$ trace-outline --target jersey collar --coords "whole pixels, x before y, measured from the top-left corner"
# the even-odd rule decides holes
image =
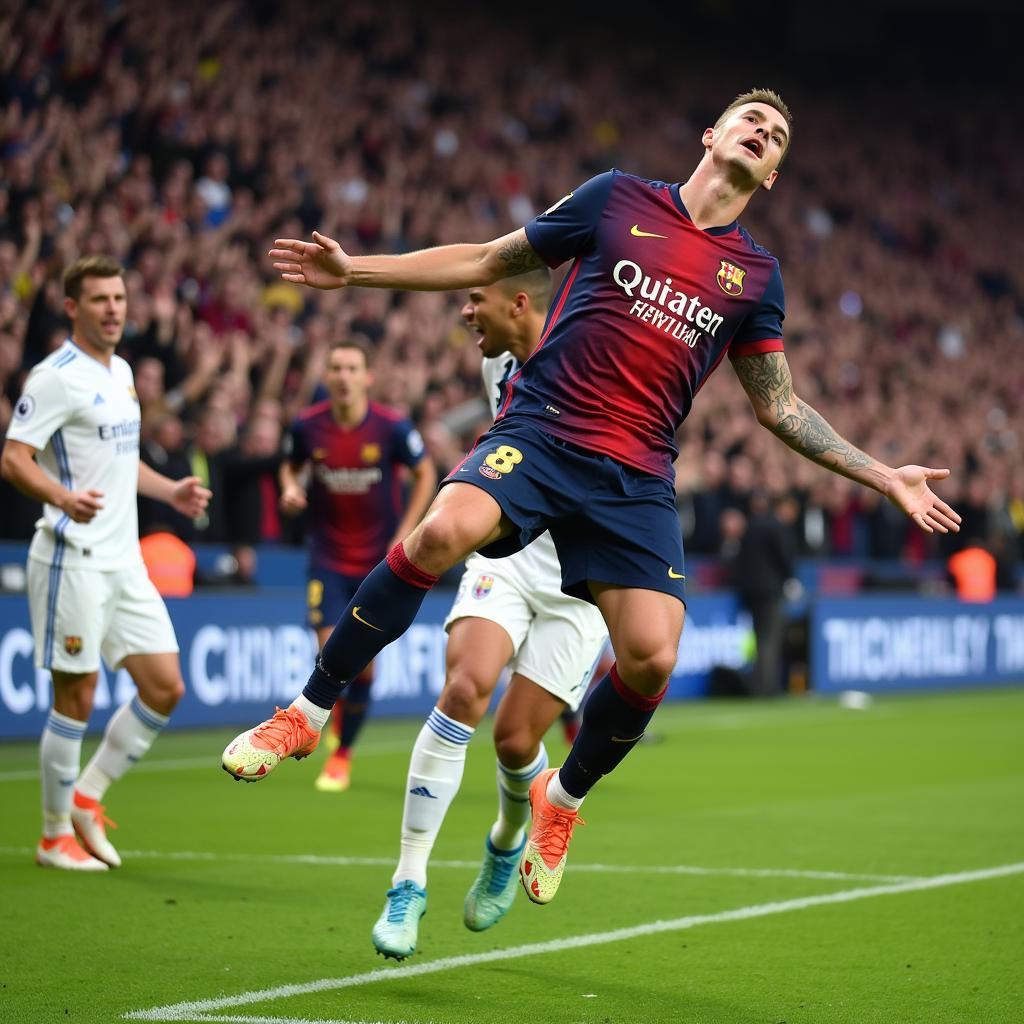
[[[670,192],[675,205],[680,212],[692,223],[692,219],[681,198],[680,191],[680,186],[678,183],[670,186]],[[738,221],[735,220],[726,225],[710,227],[705,229],[698,229],[709,235],[719,236],[728,234],[734,231],[738,228]]]
[[[70,336],[66,339],[66,343],[75,350],[102,368],[107,374],[112,374],[112,364],[108,366],[99,361],[96,357],[92,355],[76,344]]]

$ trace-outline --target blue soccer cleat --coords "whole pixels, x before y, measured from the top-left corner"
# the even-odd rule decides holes
[[[513,903],[518,885],[518,863],[525,845],[525,838],[516,850],[502,851],[495,848],[488,836],[486,843],[483,863],[480,873],[467,894],[464,904],[464,924],[471,931],[483,931],[497,923],[506,913]]]
[[[426,913],[427,901],[427,892],[408,879],[387,891],[386,905],[372,931],[372,939],[377,952],[386,957],[401,961],[412,955],[416,948],[419,920]]]

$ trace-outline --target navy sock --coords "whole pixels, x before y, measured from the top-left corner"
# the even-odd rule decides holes
[[[365,670],[351,682],[343,694],[342,701],[343,705],[339,749],[345,753],[353,746],[366,718],[369,709],[371,696],[372,674],[371,670]]]
[[[645,697],[628,688],[622,681],[614,664],[611,669],[591,691],[584,705],[579,732],[566,760],[559,772],[559,779],[564,789],[573,796],[582,798],[599,779],[613,770],[641,738],[658,705],[664,696],[665,690],[654,697]]]
[[[403,634],[412,623],[428,590],[436,583],[438,578],[422,570],[409,561],[400,542],[366,577],[324,645],[302,694],[313,703],[329,710],[349,682],[361,672],[383,648]]]

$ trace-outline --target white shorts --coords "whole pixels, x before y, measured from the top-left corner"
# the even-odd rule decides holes
[[[53,568],[50,564],[29,558],[27,570],[29,605],[34,641],[36,666],[71,673],[87,673],[100,669],[100,656],[111,669],[118,668],[125,657],[133,654],[176,653],[179,649],[166,607],[142,564],[130,568],[111,571],[75,568]]]
[[[454,603],[444,625],[447,631],[457,619],[472,617],[486,619],[500,625],[510,637],[514,652],[508,667],[533,681],[575,710],[582,701],[596,664],[607,642],[607,630],[603,619],[596,606],[561,593],[559,578],[547,578],[541,587],[529,572],[520,572],[519,554],[493,560],[475,553],[467,561]]]

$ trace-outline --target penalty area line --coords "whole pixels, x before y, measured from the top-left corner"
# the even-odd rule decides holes
[[[241,993],[234,996],[184,1002],[125,1013],[122,1019],[167,1022],[231,1021],[242,1024],[304,1024],[297,1019],[287,1018],[208,1016],[216,1011],[310,994],[388,981],[396,981],[456,969],[544,954],[555,953],[618,942],[664,933],[686,930],[704,925],[746,920],[882,896],[917,892],[982,881],[1024,873],[1024,861],[983,869],[921,878],[899,883],[859,888],[787,900],[757,904],[719,912],[658,921],[630,927],[505,948],[482,953],[448,957],[413,965],[380,969],[354,975]],[[315,1022],[319,1024],[346,1024],[336,1020]]]
[[[595,863],[576,864],[572,867],[575,873],[620,874],[651,874],[655,875],[754,878],[782,878],[829,881],[894,882],[914,881],[920,876],[889,874],[855,873],[809,869],[720,867],[689,865],[618,865]],[[260,863],[339,867],[394,867],[394,857],[336,856],[308,854],[238,854],[195,851],[122,850],[122,857],[130,860],[139,859],[196,862],[236,861],[246,863]],[[480,861],[456,860],[431,860],[431,869],[478,870]],[[0,847],[0,856],[30,856],[34,854],[34,847]]]

